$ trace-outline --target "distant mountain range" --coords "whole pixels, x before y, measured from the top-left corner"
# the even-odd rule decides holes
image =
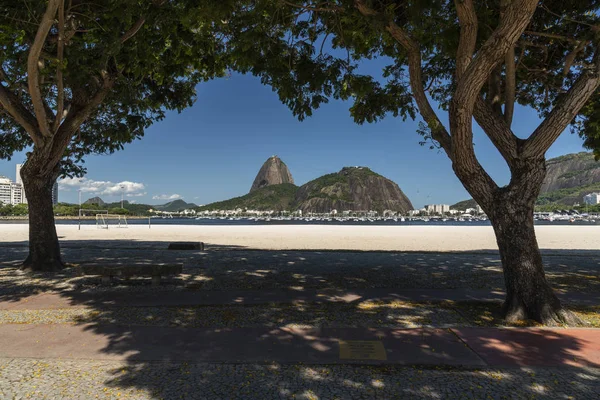
[[[366,167],[345,167],[339,172],[325,175],[311,181],[300,187],[293,184],[293,179],[286,165],[278,157],[273,156],[265,162],[258,173],[251,190],[248,194],[227,200],[213,203],[200,207],[200,211],[243,209],[266,210],[300,210],[304,212],[327,213],[334,209],[340,211],[364,211],[375,210],[381,213],[386,210],[404,213],[413,208],[412,204],[396,183],[372,171]]]
[[[541,192],[537,201],[537,206],[571,206],[577,203],[582,204],[584,195],[595,192],[600,192],[600,162],[595,161],[593,153],[584,152],[570,154],[547,160],[547,170],[546,177],[542,185]],[[476,204],[474,200],[470,199],[455,204],[450,207],[460,210],[473,207]]]
[[[188,203],[183,200],[179,199],[167,203],[163,205],[159,205],[151,206],[152,208],[160,211],[175,212],[181,211],[187,209],[194,209],[198,207],[195,203]]]
[[[126,206],[131,206],[135,205],[135,208],[139,210],[144,209],[148,210],[152,209],[160,211],[173,212],[178,212],[187,209],[194,209],[198,207],[195,203],[188,203],[183,200],[179,199],[161,205],[133,204],[126,200],[124,202],[125,208],[129,208]],[[120,208],[121,204],[120,202],[108,203],[104,202],[100,197],[94,197],[85,201],[83,204],[90,205],[96,205],[99,207],[110,209],[111,208]]]

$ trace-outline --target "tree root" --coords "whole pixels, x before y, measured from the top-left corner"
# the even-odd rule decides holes
[[[547,326],[580,326],[585,324],[576,314],[566,308],[556,299],[556,301],[545,302],[529,308],[525,307],[524,302],[506,301],[503,306],[503,314],[505,321],[511,324],[517,323],[524,320],[532,320]]]
[[[56,272],[60,271],[65,268],[65,264],[60,260],[44,260],[41,262],[34,262],[31,256],[28,256],[26,260],[23,263],[20,269],[26,272]]]

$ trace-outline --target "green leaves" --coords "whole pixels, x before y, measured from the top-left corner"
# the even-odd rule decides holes
[[[143,136],[146,128],[164,117],[167,110],[181,110],[192,105],[196,98],[195,87],[201,82],[225,75],[231,59],[226,51],[226,37],[222,31],[223,23],[241,3],[227,0],[160,2],[129,0],[102,0],[93,2],[66,2],[64,31],[65,38],[64,58],[61,62],[57,56],[58,18],[54,23],[43,48],[41,90],[48,108],[56,113],[58,82],[57,69],[62,70],[66,108],[73,110],[86,104],[102,86],[102,74],[106,74],[116,82],[105,100],[73,134],[73,139],[66,151],[63,163],[64,173],[81,175],[83,159],[89,153],[108,153],[122,149],[124,145]],[[37,23],[48,2],[40,0],[28,1],[25,8],[21,0],[5,0],[0,7],[0,65],[3,71],[0,81],[20,98],[26,109],[32,110],[31,101],[27,91],[27,55],[38,28]],[[0,157],[7,158],[14,152],[31,145],[31,140],[24,130],[6,113],[0,110]]]

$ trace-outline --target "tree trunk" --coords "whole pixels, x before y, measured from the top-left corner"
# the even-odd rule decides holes
[[[493,226],[502,262],[507,295],[503,307],[504,318],[509,322],[527,319],[550,325],[563,323],[576,324],[581,322],[574,314],[564,308],[545,278],[542,259],[535,234],[533,214],[535,205],[545,174],[544,158],[535,161],[526,160],[513,166],[511,183],[507,186],[499,189],[493,195],[493,204],[489,204],[484,208]]]
[[[547,282],[543,268],[542,258],[535,235],[533,216],[533,206],[513,202],[499,206],[491,220],[496,236],[502,262],[507,295],[503,308],[505,319],[509,322],[514,322],[518,320],[529,319],[542,323],[552,325],[559,323],[575,324],[579,320],[571,313],[565,309]]]
[[[35,148],[21,171],[21,174],[28,203],[29,213],[29,254],[23,265],[23,269],[35,271],[56,271],[62,269],[64,265],[61,258],[60,247],[56,231],[52,200],[52,188],[58,176],[58,164],[49,172],[41,161],[46,157],[39,157]]]

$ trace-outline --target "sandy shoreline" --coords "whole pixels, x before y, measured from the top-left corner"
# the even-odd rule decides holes
[[[76,225],[57,225],[57,231],[62,241],[131,241],[146,242],[201,241],[211,245],[238,246],[245,248],[278,250],[283,249],[346,250],[427,251],[450,251],[493,250],[497,248],[492,228],[488,226],[374,226],[298,225],[221,226],[183,225],[160,225],[152,226],[132,225],[127,229],[111,228],[107,230],[84,224],[79,232]],[[588,250],[600,250],[600,226],[537,226],[536,230],[540,248],[545,249]],[[28,239],[28,224],[2,224],[0,228],[0,244],[7,245],[11,243],[23,245]]]

